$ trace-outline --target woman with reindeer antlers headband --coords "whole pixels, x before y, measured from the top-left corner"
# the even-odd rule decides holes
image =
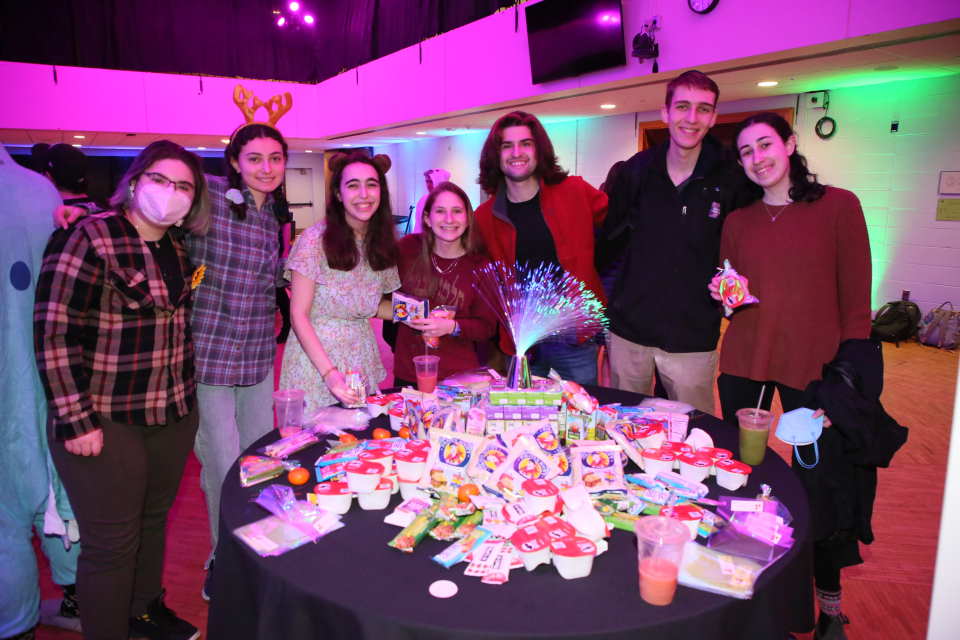
[[[326,219],[303,232],[292,249],[286,264],[292,280],[291,318],[295,339],[288,340],[284,353],[279,384],[281,388],[298,388],[306,391],[307,413],[338,402],[350,406],[362,402],[366,393],[373,392],[386,375],[369,321],[371,317],[392,318],[392,308],[387,294],[401,287],[397,269],[397,250],[386,175],[392,163],[387,155],[371,157],[361,150],[345,154],[335,154],[329,161],[331,175],[328,188]],[[359,371],[363,389],[349,385],[345,375],[349,371]]]
[[[291,220],[283,187],[288,150],[287,143],[274,124],[292,107],[291,95],[275,96],[264,103],[238,84],[232,97],[248,121],[233,133],[224,153],[227,177],[206,176],[211,208],[210,231],[204,236],[188,233],[184,234],[190,261],[199,270],[190,323],[195,349],[199,427],[194,449],[202,465],[201,484],[206,496],[212,545],[209,568],[216,550],[219,517],[220,488],[229,469],[242,451],[273,428],[272,393],[274,385],[276,286],[281,282],[280,231]],[[59,209],[55,217],[60,226],[66,226],[80,211]],[[269,114],[269,123],[254,122],[254,113],[263,106]],[[210,573],[201,594],[209,600]]]

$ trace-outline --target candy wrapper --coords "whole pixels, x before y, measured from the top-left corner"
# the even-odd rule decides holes
[[[437,492],[456,494],[459,487],[470,482],[468,470],[473,459],[481,447],[483,439],[479,436],[436,429],[432,429],[430,433],[431,448],[425,469],[419,484],[420,488]]]
[[[524,480],[538,478],[548,480],[558,475],[559,470],[551,455],[546,454],[528,435],[522,435],[515,442],[506,461],[492,474],[488,478],[484,485],[488,490],[509,500],[518,500],[521,496],[521,486]]]
[[[623,451],[638,467],[642,467],[642,461],[641,457],[644,446],[644,439],[641,439],[645,432],[643,427],[632,422],[624,420],[617,420],[610,423],[606,426],[606,431],[612,440],[618,444]]]
[[[259,505],[288,524],[294,527],[314,541],[328,532],[328,521],[321,517],[328,513],[309,502],[297,500],[291,487],[277,484],[266,487],[254,500]]]
[[[750,294],[748,287],[748,279],[735,271],[732,267],[729,260],[725,259],[722,268],[718,269],[719,273],[714,279],[717,280],[718,290],[724,310],[725,316],[729,317],[735,309],[743,305],[759,303],[758,299]]]
[[[678,579],[679,584],[689,587],[742,599],[748,599],[752,597],[755,583],[765,566],[755,561],[704,547],[693,542],[688,542],[685,546]]]
[[[233,533],[259,555],[265,557],[276,556],[315,540],[314,533],[319,537],[345,526],[336,515],[318,509],[307,517],[312,530],[309,534],[277,516],[273,515],[235,529]]]
[[[432,506],[418,514],[410,524],[399,532],[387,545],[391,547],[407,553],[412,553],[415,547],[437,522],[437,504]]]
[[[571,446],[571,456],[575,483],[583,484],[589,492],[594,493],[606,491],[626,491],[623,474],[622,452],[619,446],[614,445],[585,446]]]
[[[431,558],[443,567],[448,568],[466,559],[467,555],[479,546],[490,537],[491,533],[484,528],[475,526],[469,533],[449,546],[440,553]]]
[[[598,408],[599,404],[597,400],[593,397],[580,385],[573,381],[563,380],[556,371],[551,369],[548,377],[560,385],[563,395],[563,400],[572,407],[584,413],[591,414]]]
[[[396,290],[392,295],[393,321],[408,324],[414,320],[427,318],[430,310],[428,299],[410,295]]]
[[[241,457],[240,463],[240,478],[242,487],[248,487],[280,476],[285,470],[282,462],[275,458],[248,455]]]
[[[270,457],[283,459],[318,442],[318,438],[311,432],[304,430],[278,440],[265,446],[262,451],[266,455]]]

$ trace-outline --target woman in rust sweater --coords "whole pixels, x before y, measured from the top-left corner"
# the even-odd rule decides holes
[[[762,189],[762,199],[729,215],[723,230],[720,255],[749,280],[749,289],[761,302],[739,308],[732,317],[721,347],[718,386],[724,418],[735,423],[735,410],[756,404],[763,383],[768,385],[763,404],[768,407],[776,387],[785,411],[799,407],[806,384],[820,378],[822,365],[832,360],[842,340],[868,337],[870,333],[871,258],[866,228],[860,202],[852,192],[819,184],[796,149],[796,138],[787,122],[774,113],[758,113],[737,126],[737,152],[747,177]],[[716,283],[710,285],[716,298]]]
[[[399,271],[403,292],[429,299],[431,309],[444,305],[456,308],[453,317],[432,317],[399,326],[395,351],[394,370],[397,386],[412,386],[415,375],[412,358],[427,352],[440,356],[439,379],[480,366],[477,354],[477,343],[493,336],[496,329],[495,315],[479,296],[475,288],[476,272],[487,260],[469,199],[460,187],[450,182],[442,182],[431,191],[424,206],[422,232],[405,236],[399,243]],[[428,338],[437,347],[426,350],[424,338]]]
[[[819,184],[796,149],[796,136],[781,116],[761,112],[740,123],[736,133],[737,152],[747,177],[762,189],[762,199],[731,214],[725,222],[719,255],[749,280],[749,287],[760,303],[739,308],[731,318],[720,352],[718,387],[724,419],[734,423],[737,409],[756,405],[763,384],[768,386],[761,403],[768,410],[776,387],[785,412],[802,406],[806,385],[820,378],[823,365],[832,360],[844,340],[869,338],[871,323],[870,300],[871,276],[870,248],[863,214],[858,198],[849,191]],[[859,562],[855,542],[839,544],[830,537],[814,543],[814,574],[820,615],[814,638],[838,640],[846,637],[842,627],[847,621],[840,611],[840,568]],[[718,298],[715,278],[709,289]]]

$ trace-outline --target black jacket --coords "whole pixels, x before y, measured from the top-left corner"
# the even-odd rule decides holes
[[[610,328],[612,332],[631,342],[672,352],[697,352],[714,350],[719,337],[720,307],[709,296],[706,285],[716,273],[722,223],[729,212],[756,198],[736,160],[709,135],[704,141],[692,177],[678,189],[667,174],[666,159],[669,142],[635,155],[628,160],[611,192],[601,252],[624,251],[625,262],[614,286],[609,308]]]
[[[863,543],[869,544],[874,538],[871,525],[872,513],[877,484],[877,467],[888,467],[893,456],[907,439],[907,430],[886,413],[879,399],[882,390],[883,366],[881,346],[874,339],[844,340],[834,360],[824,366],[822,380],[811,383],[806,390],[805,404],[812,408],[822,407],[833,424],[823,432],[818,442],[820,461],[813,469],[805,469],[795,464],[794,468],[808,492],[811,504],[814,540],[825,540],[838,532],[849,531]],[[800,457],[809,462],[814,458],[811,446],[800,447]]]

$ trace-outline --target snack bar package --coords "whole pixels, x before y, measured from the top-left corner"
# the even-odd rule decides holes
[[[408,324],[413,320],[426,318],[429,314],[429,303],[427,299],[403,293],[395,290],[392,294],[393,321]]]
[[[521,487],[524,481],[528,479],[539,478],[549,480],[559,474],[559,469],[551,456],[547,454],[527,435],[522,435],[515,442],[506,461],[490,476],[484,484],[485,488],[512,501],[521,498]]]
[[[420,488],[437,492],[456,494],[460,486],[471,482],[468,471],[471,463],[483,443],[483,438],[479,436],[436,429],[430,429],[430,452],[424,472],[420,480]]]
[[[623,474],[622,451],[618,445],[602,445],[598,446],[571,446],[571,457],[575,482],[582,483],[590,493],[596,493],[608,491],[626,491]]]

